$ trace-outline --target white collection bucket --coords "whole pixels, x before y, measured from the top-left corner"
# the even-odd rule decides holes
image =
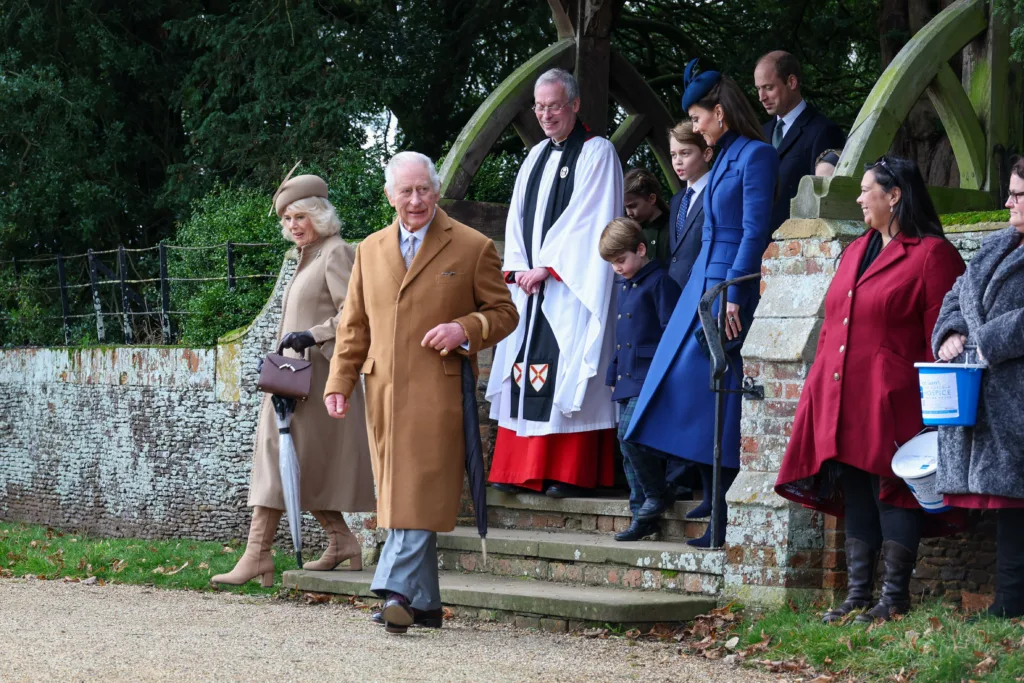
[[[898,449],[893,459],[891,467],[895,475],[903,479],[923,509],[930,513],[942,513],[950,508],[943,503],[943,495],[936,490],[937,481],[938,431],[929,431],[917,435]]]

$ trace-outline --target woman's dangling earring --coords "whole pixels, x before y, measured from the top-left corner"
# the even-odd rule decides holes
[[[892,205],[890,205],[890,213],[893,213],[894,209],[894,206]]]
[[[718,121],[719,127],[720,129],[723,128],[723,122],[720,118]]]

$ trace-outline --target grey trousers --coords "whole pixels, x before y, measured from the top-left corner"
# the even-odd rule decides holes
[[[406,597],[414,609],[423,610],[441,609],[436,542],[436,532],[411,529],[392,529],[383,547],[371,587],[372,591],[384,599],[393,591]]]

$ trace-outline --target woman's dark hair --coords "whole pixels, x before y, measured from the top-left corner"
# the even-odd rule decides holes
[[[646,200],[651,195],[655,195],[655,204],[662,213],[669,212],[669,207],[662,197],[662,189],[656,177],[648,169],[635,168],[628,171],[624,177],[624,194],[633,194]]]
[[[900,232],[909,237],[918,238],[926,236],[933,236],[945,238],[939,217],[920,171],[915,162],[904,158],[883,155],[874,163],[865,165],[865,171],[871,171],[877,183],[888,193],[898,186],[901,191],[901,196],[890,217],[889,226],[890,230],[894,221],[898,222]]]
[[[732,130],[743,136],[759,141],[766,142],[761,125],[752,106],[738,85],[730,78],[723,75],[718,83],[708,93],[695,104],[704,109],[713,110],[716,105],[721,105],[725,124]]]

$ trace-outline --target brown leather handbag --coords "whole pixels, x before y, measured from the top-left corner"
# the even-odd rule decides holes
[[[276,353],[270,353],[265,357],[258,383],[258,389],[266,393],[287,398],[293,398],[304,401],[308,398],[311,386],[312,362],[303,359],[287,357]]]

